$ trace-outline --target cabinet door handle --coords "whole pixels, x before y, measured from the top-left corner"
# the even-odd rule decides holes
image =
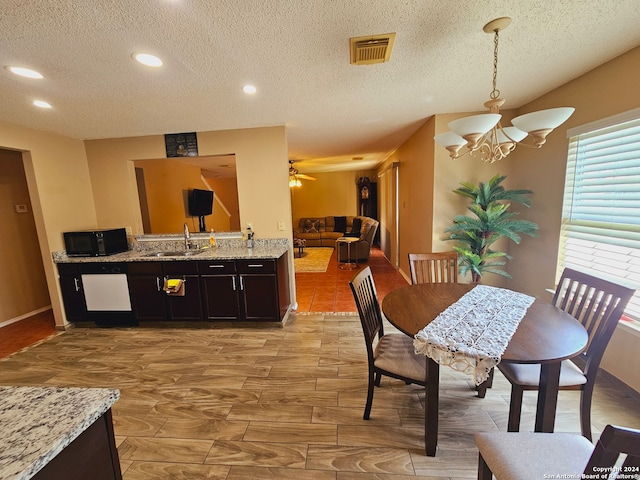
[[[244,290],[244,286],[243,277],[241,276],[239,277],[240,281],[240,289],[243,290]]]
[[[78,292],[80,291],[80,287],[78,278],[74,277],[74,281],[75,291]]]
[[[224,265],[209,265],[209,268],[224,268]]]
[[[232,277],[233,289],[235,292],[237,288],[236,287],[236,277],[234,277],[236,276]]]
[[[248,267],[251,268],[261,268],[265,266],[262,264],[248,264]]]
[[[162,287],[161,286],[161,282],[160,277],[156,277],[157,291],[160,292]]]

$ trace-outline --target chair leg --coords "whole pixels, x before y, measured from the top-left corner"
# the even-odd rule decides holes
[[[478,467],[478,471],[477,480],[492,480],[493,476],[492,472],[489,467],[486,463],[482,455],[483,454],[479,454]]]
[[[518,432],[521,418],[521,414],[523,395],[523,389],[517,386],[512,384],[512,388],[511,395],[509,413],[507,431],[512,432]]]
[[[379,387],[380,386],[381,378],[382,377],[381,373],[377,372],[375,375],[375,386]]]
[[[364,420],[368,420],[370,418],[370,414],[372,406],[373,395],[374,391],[374,372],[370,369],[369,374],[368,387],[367,398],[363,418]],[[375,374],[378,375],[380,374]],[[379,377],[378,380],[379,382]]]
[[[588,382],[587,384],[583,385],[581,390],[580,405],[581,434],[590,441],[592,441],[591,423],[591,408],[593,392],[593,382]]]

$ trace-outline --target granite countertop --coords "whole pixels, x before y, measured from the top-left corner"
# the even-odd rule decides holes
[[[109,409],[119,398],[120,394],[118,389],[0,386],[0,477],[4,480],[25,480],[31,478]]]
[[[129,251],[106,256],[92,257],[68,257],[65,251],[53,252],[54,263],[130,262],[149,261],[170,261],[217,260],[254,259],[277,259],[290,249],[290,243],[288,239],[256,239],[254,248],[247,248],[242,240],[236,239],[230,239],[218,240],[218,247],[211,249],[208,245],[208,236],[205,240],[201,239],[194,241],[195,245],[189,252],[194,252],[188,256],[152,256],[154,252],[169,251],[185,251],[184,240],[148,240],[136,242]]]

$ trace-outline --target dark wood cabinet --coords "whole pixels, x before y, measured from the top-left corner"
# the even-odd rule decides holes
[[[167,311],[165,303],[166,294],[163,290],[164,280],[164,276],[162,270],[162,264],[159,262],[134,262],[129,264],[128,279],[131,301],[134,315],[139,322],[152,321],[161,321],[167,319]]]
[[[138,321],[187,320],[202,320],[199,279],[195,262],[177,261],[175,262],[134,262],[129,264],[129,275],[128,279],[131,299],[134,315]],[[169,296],[163,291],[164,281],[168,278],[177,278],[185,281],[185,296]]]
[[[266,321],[277,322],[282,321],[290,306],[288,256],[286,252],[279,259],[195,260],[159,261],[139,261],[127,262],[127,277],[133,317],[138,322],[165,321]],[[68,320],[73,321],[88,320],[82,283],[80,263],[76,264],[58,264],[61,289]],[[184,281],[184,295],[168,295],[163,288],[166,279],[180,279]]]
[[[168,314],[170,320],[202,320],[203,317],[202,312],[199,279],[198,275],[184,275],[180,278],[185,281],[185,292],[184,296],[167,296]],[[172,278],[177,278],[177,276],[169,276]]]
[[[261,259],[209,262],[199,262],[204,299],[205,317],[211,320],[270,321],[281,321],[289,306],[287,258],[286,254],[277,259]]]
[[[278,319],[279,315],[277,289],[277,279],[275,275],[271,274],[240,274],[240,282],[242,289],[242,301],[244,318],[249,321],[273,321]]]
[[[58,268],[60,285],[66,316],[69,321],[83,321],[87,320],[87,313],[84,292],[82,286],[82,281],[79,266],[79,264],[58,264]]]
[[[174,261],[170,262],[162,262],[162,267],[165,278],[174,279],[182,279],[185,283],[183,296],[174,296],[166,295],[168,319],[173,320],[202,320],[203,316],[202,314],[201,297],[197,262],[187,261]]]
[[[200,279],[203,299],[204,315],[206,320],[238,320],[241,316],[239,298],[239,279],[237,279],[235,261],[231,260],[229,261],[213,261],[199,262]]]
[[[273,320],[279,318],[277,278],[276,260],[264,259],[266,260],[237,260],[237,267],[240,274],[239,278],[242,307],[244,318],[249,321],[258,321]]]
[[[113,428],[111,408],[109,409],[31,478],[35,480],[85,480],[89,478],[93,480],[121,480],[122,476]]]

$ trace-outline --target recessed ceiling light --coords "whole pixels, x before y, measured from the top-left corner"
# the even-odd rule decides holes
[[[24,77],[38,79],[42,79],[43,75],[38,72],[34,70],[21,67],[11,66],[5,66],[8,70],[17,75]]]
[[[144,65],[152,67],[159,67],[164,64],[160,58],[150,54],[142,53],[136,53],[132,55],[135,60]]]
[[[33,103],[33,105],[34,105],[41,108],[45,108],[47,109],[52,108],[51,104],[50,104],[47,102],[39,100],[35,100]]]
[[[256,87],[252,85],[246,85],[243,87],[243,91],[247,94],[255,94],[257,91]]]

